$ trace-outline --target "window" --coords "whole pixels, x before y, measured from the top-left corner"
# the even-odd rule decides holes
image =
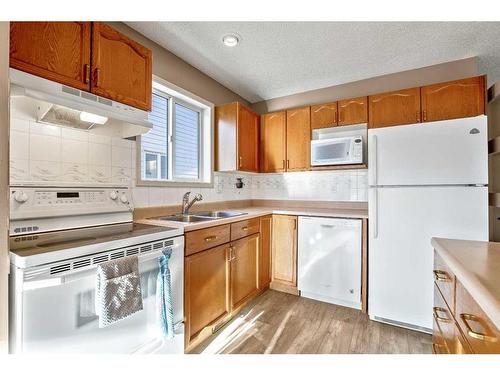
[[[211,112],[213,107],[182,92],[177,92],[167,86],[153,82],[152,109],[148,117],[154,127],[147,133],[138,138],[141,161],[141,166],[138,184],[155,185],[197,183],[204,184],[211,183],[212,164],[211,157]]]

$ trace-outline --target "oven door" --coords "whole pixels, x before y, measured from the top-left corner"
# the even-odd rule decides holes
[[[314,166],[347,164],[352,164],[352,138],[337,138],[335,139],[331,139],[315,140],[311,141],[311,165]]]
[[[96,268],[70,273],[60,277],[40,278],[27,276],[29,270],[13,269],[11,299],[11,352],[18,353],[149,353],[157,352],[183,353],[184,344],[183,309],[183,241],[175,244],[169,264],[171,270],[175,325],[175,336],[173,340],[164,341],[160,339],[156,303],[156,282],[159,269],[158,262],[161,250],[139,256],[139,267],[143,300],[143,310],[104,328],[99,328],[94,306],[95,296]]]

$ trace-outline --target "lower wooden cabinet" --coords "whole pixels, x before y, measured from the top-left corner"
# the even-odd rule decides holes
[[[185,331],[187,345],[193,341],[197,336],[201,334],[204,328],[225,317],[230,313],[229,299],[230,291],[230,268],[228,260],[231,245],[227,244],[189,256],[185,258]],[[211,332],[206,332],[205,335],[211,334]]]
[[[260,237],[259,260],[259,289],[262,290],[269,287],[271,280],[271,251],[272,229],[272,216],[268,215],[260,218]]]
[[[259,234],[254,234],[231,243],[230,252],[230,288],[231,310],[235,310],[258,293],[259,289],[258,276],[259,242]]]
[[[271,288],[295,294],[297,294],[297,217],[285,215],[273,215],[272,230],[272,275]]]

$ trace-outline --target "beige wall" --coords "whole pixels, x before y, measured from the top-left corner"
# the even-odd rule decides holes
[[[167,50],[121,22],[110,22],[109,24],[116,29],[147,47],[153,51],[153,74],[158,76],[213,103],[219,105],[235,101],[240,101],[246,104],[250,104],[247,101],[227,88]]]
[[[0,353],[4,353],[7,351],[8,317],[8,277],[9,263],[8,250],[9,246],[8,237],[9,218],[8,203],[8,183],[9,133],[9,102],[8,98],[9,94],[8,71],[9,59],[9,22],[0,22]]]
[[[335,86],[328,87],[264,101],[252,104],[253,109],[259,113],[263,113],[277,111],[289,108],[318,104],[341,99],[345,99],[413,87],[462,78],[479,75],[478,62],[476,57],[416,69],[372,78]]]

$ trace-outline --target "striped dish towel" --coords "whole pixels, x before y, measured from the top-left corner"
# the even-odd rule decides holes
[[[156,300],[158,311],[158,322],[162,338],[171,339],[174,337],[174,318],[172,297],[171,278],[169,266],[169,261],[172,254],[172,249],[164,249],[159,259],[159,271],[157,279]]]

